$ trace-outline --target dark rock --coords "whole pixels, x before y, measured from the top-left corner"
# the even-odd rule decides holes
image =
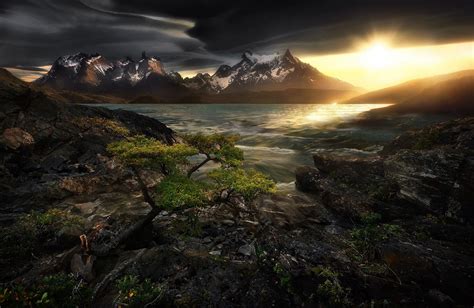
[[[474,149],[474,117],[467,117],[461,119],[440,123],[418,130],[411,130],[395,138],[392,142],[385,146],[381,153],[383,155],[392,155],[403,149],[420,150],[427,150],[442,147],[447,147],[457,149]]]
[[[389,157],[385,160],[385,170],[387,178],[391,179],[399,185],[400,189],[399,193],[401,197],[422,205],[436,212],[443,213],[447,210],[443,207],[450,192],[454,187],[455,176],[463,160],[463,155],[459,153],[447,153],[441,150],[419,151],[401,150],[396,154]]]
[[[398,276],[402,283],[406,283],[415,282],[424,288],[433,289],[437,289],[465,304],[474,302],[474,294],[472,294],[472,289],[474,285],[474,269],[472,266],[472,258],[456,251],[441,246],[434,242],[428,242],[423,245],[404,242],[397,242],[391,241],[381,246],[380,250],[382,259]]]
[[[306,166],[304,167],[300,167],[295,171],[296,180],[295,184],[298,189],[305,192],[309,192],[313,191],[318,190],[318,181],[322,178],[318,169],[313,167]]]
[[[431,289],[429,292],[428,297],[430,302],[438,307],[451,307],[455,304],[451,297],[448,296],[440,291],[435,289]]]
[[[255,249],[254,245],[250,244],[245,244],[247,245],[242,245],[238,250],[239,253],[246,256],[250,256],[255,255]]]
[[[19,128],[15,127],[13,128],[9,128],[5,129],[1,137],[0,141],[5,144],[5,145],[11,149],[15,150],[19,148],[20,147],[30,146],[34,144],[34,139],[32,135],[25,131]]]
[[[65,226],[57,233],[58,243],[63,247],[71,247],[75,245],[79,245],[80,241],[79,237],[84,233],[84,231],[81,227],[72,225],[71,226],[67,225],[69,226]]]
[[[71,270],[71,272],[86,280],[87,281],[91,281],[95,278],[95,274],[93,270],[94,264],[94,262],[96,258],[95,256],[84,255],[78,254],[74,254],[72,257],[70,266]]]

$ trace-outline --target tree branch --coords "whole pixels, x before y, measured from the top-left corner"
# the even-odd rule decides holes
[[[187,175],[188,178],[191,177],[191,176],[194,172],[198,170],[203,166],[210,161],[216,161],[216,159],[211,157],[209,154],[204,154],[206,155],[206,159],[205,159],[200,163],[195,165],[188,170]]]
[[[105,244],[95,248],[92,244],[91,251],[92,254],[98,256],[105,256],[109,254],[113,250],[133,235],[140,231],[146,226],[153,221],[153,219],[157,216],[159,212],[159,208],[153,208],[146,216],[135,223],[126,229],[121,233],[115,237],[109,242]]]
[[[154,200],[150,195],[147,187],[141,178],[138,170],[134,167],[132,167],[132,170],[134,173],[143,195],[144,199],[153,209],[157,209],[158,208]]]

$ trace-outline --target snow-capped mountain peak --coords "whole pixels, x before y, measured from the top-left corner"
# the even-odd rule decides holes
[[[253,64],[257,64],[257,63],[261,64],[270,62],[274,61],[278,59],[279,55],[278,53],[266,55],[263,55],[255,54],[250,51],[245,51],[242,56],[242,59],[247,62]]]
[[[50,85],[54,87],[73,89],[79,88],[81,89],[90,86],[108,85],[116,83],[134,85],[154,74],[165,76],[166,72],[159,58],[153,56],[149,57],[143,51],[141,59],[137,62],[129,57],[112,62],[108,60],[100,54],[92,54],[80,53],[60,57],[56,60],[48,74],[36,81],[37,83]]]
[[[333,89],[349,89],[353,86],[322,74],[315,68],[308,64],[302,62],[290,52],[287,48],[283,53],[264,54],[262,55],[247,51],[243,53],[239,62],[233,66],[221,65],[213,75],[208,78],[203,78],[198,75],[192,78],[186,78],[184,81],[185,86],[195,89],[201,88],[206,92],[213,91],[216,93],[226,92],[247,91],[278,90],[283,90],[289,88],[310,88]]]

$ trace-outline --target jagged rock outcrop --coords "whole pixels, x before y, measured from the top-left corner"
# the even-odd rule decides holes
[[[465,118],[459,120],[442,123],[416,131],[410,131],[398,137],[379,153],[383,156],[366,159],[342,159],[315,155],[314,159],[316,168],[306,167],[297,170],[297,187],[305,191],[311,191],[320,193],[324,195],[330,192],[355,200],[357,195],[372,197],[387,197],[387,194],[396,194],[400,203],[412,204],[413,208],[422,209],[427,212],[449,217],[465,222],[473,223],[474,219],[472,206],[473,194],[474,128],[474,118]],[[369,198],[362,203],[370,204]]]
[[[379,290],[379,294],[385,294],[390,297],[397,293],[402,294],[408,298],[413,297],[406,288],[409,281],[412,292],[416,289],[418,300],[433,305],[467,304],[474,300],[471,290],[474,285],[474,253],[472,246],[473,202],[474,198],[473,189],[474,170],[473,165],[474,118],[470,117],[438,124],[426,128],[405,133],[398,137],[374,157],[346,159],[319,155],[314,156],[315,167],[303,167],[296,170],[296,186],[300,189],[313,194],[334,216],[336,220],[342,216],[348,218],[355,223],[355,230],[350,233],[353,241],[362,233],[366,245],[373,247],[372,263],[388,266],[399,282],[397,290]],[[367,217],[378,217],[372,215],[381,215],[378,223],[368,222]],[[377,234],[389,233],[377,241]],[[372,285],[369,292],[376,290]],[[349,225],[339,224],[350,229]],[[386,230],[399,230],[394,232]]]
[[[52,205],[54,200],[61,200],[66,194],[78,192],[89,193],[110,191],[113,186],[125,174],[105,155],[107,144],[128,134],[141,134],[153,137],[168,143],[174,142],[173,132],[159,121],[130,112],[121,110],[113,111],[103,108],[96,108],[59,102],[45,92],[27,87],[18,79],[16,87],[22,91],[13,91],[14,87],[10,87],[9,99],[2,100],[0,107],[0,123],[1,135],[0,142],[1,169],[2,176],[1,207],[4,212],[20,212]]]

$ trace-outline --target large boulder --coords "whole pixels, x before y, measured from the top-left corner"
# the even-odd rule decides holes
[[[329,209],[347,218],[358,219],[362,215],[366,213],[379,202],[378,199],[386,199],[390,194],[391,187],[384,177],[383,166],[383,162],[379,157],[359,158],[344,158],[325,155],[314,155],[313,157],[316,167],[307,166],[296,169],[296,187],[302,191],[316,194],[321,202]]]
[[[385,177],[399,186],[398,197],[421,207],[434,214],[451,217],[461,222],[474,223],[474,217],[474,117],[461,119],[442,123],[416,131],[408,132],[398,137],[382,151],[386,158],[384,162]]]
[[[321,187],[320,186],[320,181],[322,178],[320,171],[316,168],[308,166],[303,166],[305,167],[300,167],[296,169],[295,174],[296,179],[295,184],[298,189],[304,192],[311,192],[320,191]]]

